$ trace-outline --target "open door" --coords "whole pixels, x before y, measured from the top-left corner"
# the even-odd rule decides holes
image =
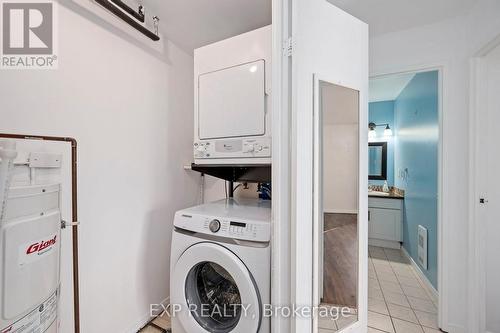
[[[331,117],[324,114],[324,89],[331,89],[330,103],[336,110],[332,119],[345,122],[343,115],[350,115],[355,121],[348,121],[351,131],[345,134],[351,144],[344,147],[344,152],[350,153],[350,161],[356,161],[356,165],[350,167],[352,172],[347,176],[339,174],[338,179],[346,176],[355,188],[354,193],[356,228],[356,249],[355,276],[355,319],[343,328],[333,324],[329,330],[341,332],[366,332],[367,322],[367,242],[367,181],[367,151],[368,67],[368,25],[334,6],[326,0],[296,0],[291,3],[291,64],[291,167],[292,267],[292,303],[298,306],[320,307],[311,315],[297,315],[293,320],[293,332],[319,332],[319,322],[323,321],[322,297],[328,292],[323,275],[325,255],[323,251],[324,214],[325,210],[324,196],[326,192],[323,145],[324,117]],[[341,99],[334,96],[344,96],[349,102],[344,106]],[[340,186],[336,182],[333,187]]]

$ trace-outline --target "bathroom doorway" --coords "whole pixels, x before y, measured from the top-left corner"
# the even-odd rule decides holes
[[[441,197],[441,115],[441,69],[429,69],[425,70],[372,77],[370,83],[369,121],[367,125],[369,141],[369,269],[369,324],[371,328],[387,331],[438,329],[440,262],[439,240],[441,233],[440,217]]]

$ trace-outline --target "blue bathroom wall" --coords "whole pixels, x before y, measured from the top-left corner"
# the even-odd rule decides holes
[[[394,101],[383,101],[381,102],[375,102],[369,103],[369,122],[380,124],[388,123],[391,128],[394,132]],[[387,155],[387,181],[389,186],[394,186],[394,146],[393,137],[384,137],[383,133],[385,128],[383,127],[377,127],[377,137],[369,141],[372,142],[388,142]],[[369,180],[369,184],[374,185],[383,185],[385,181],[377,180]]]
[[[405,206],[403,232],[403,246],[417,264],[418,224],[428,229],[428,270],[421,268],[424,273],[437,290],[437,227],[438,207],[437,203],[438,181],[438,152],[439,132],[438,99],[438,71],[419,73],[411,80],[395,101],[394,105],[395,121],[395,186],[405,190]]]

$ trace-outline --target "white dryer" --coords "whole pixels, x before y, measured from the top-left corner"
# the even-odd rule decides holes
[[[194,50],[194,158],[196,164],[271,164],[271,132],[272,104],[271,99],[272,67],[272,27],[270,25],[205,46]]]
[[[270,333],[270,318],[266,318],[263,312],[265,304],[270,304],[270,229],[271,212],[270,202],[255,199],[227,199],[178,211],[175,216],[171,256],[171,280],[170,284],[172,319],[172,330],[176,333]]]

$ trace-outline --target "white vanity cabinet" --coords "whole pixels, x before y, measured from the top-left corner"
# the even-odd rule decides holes
[[[369,245],[393,248],[400,248],[403,240],[403,207],[404,201],[398,198],[369,197],[369,207],[368,211],[369,223]]]

